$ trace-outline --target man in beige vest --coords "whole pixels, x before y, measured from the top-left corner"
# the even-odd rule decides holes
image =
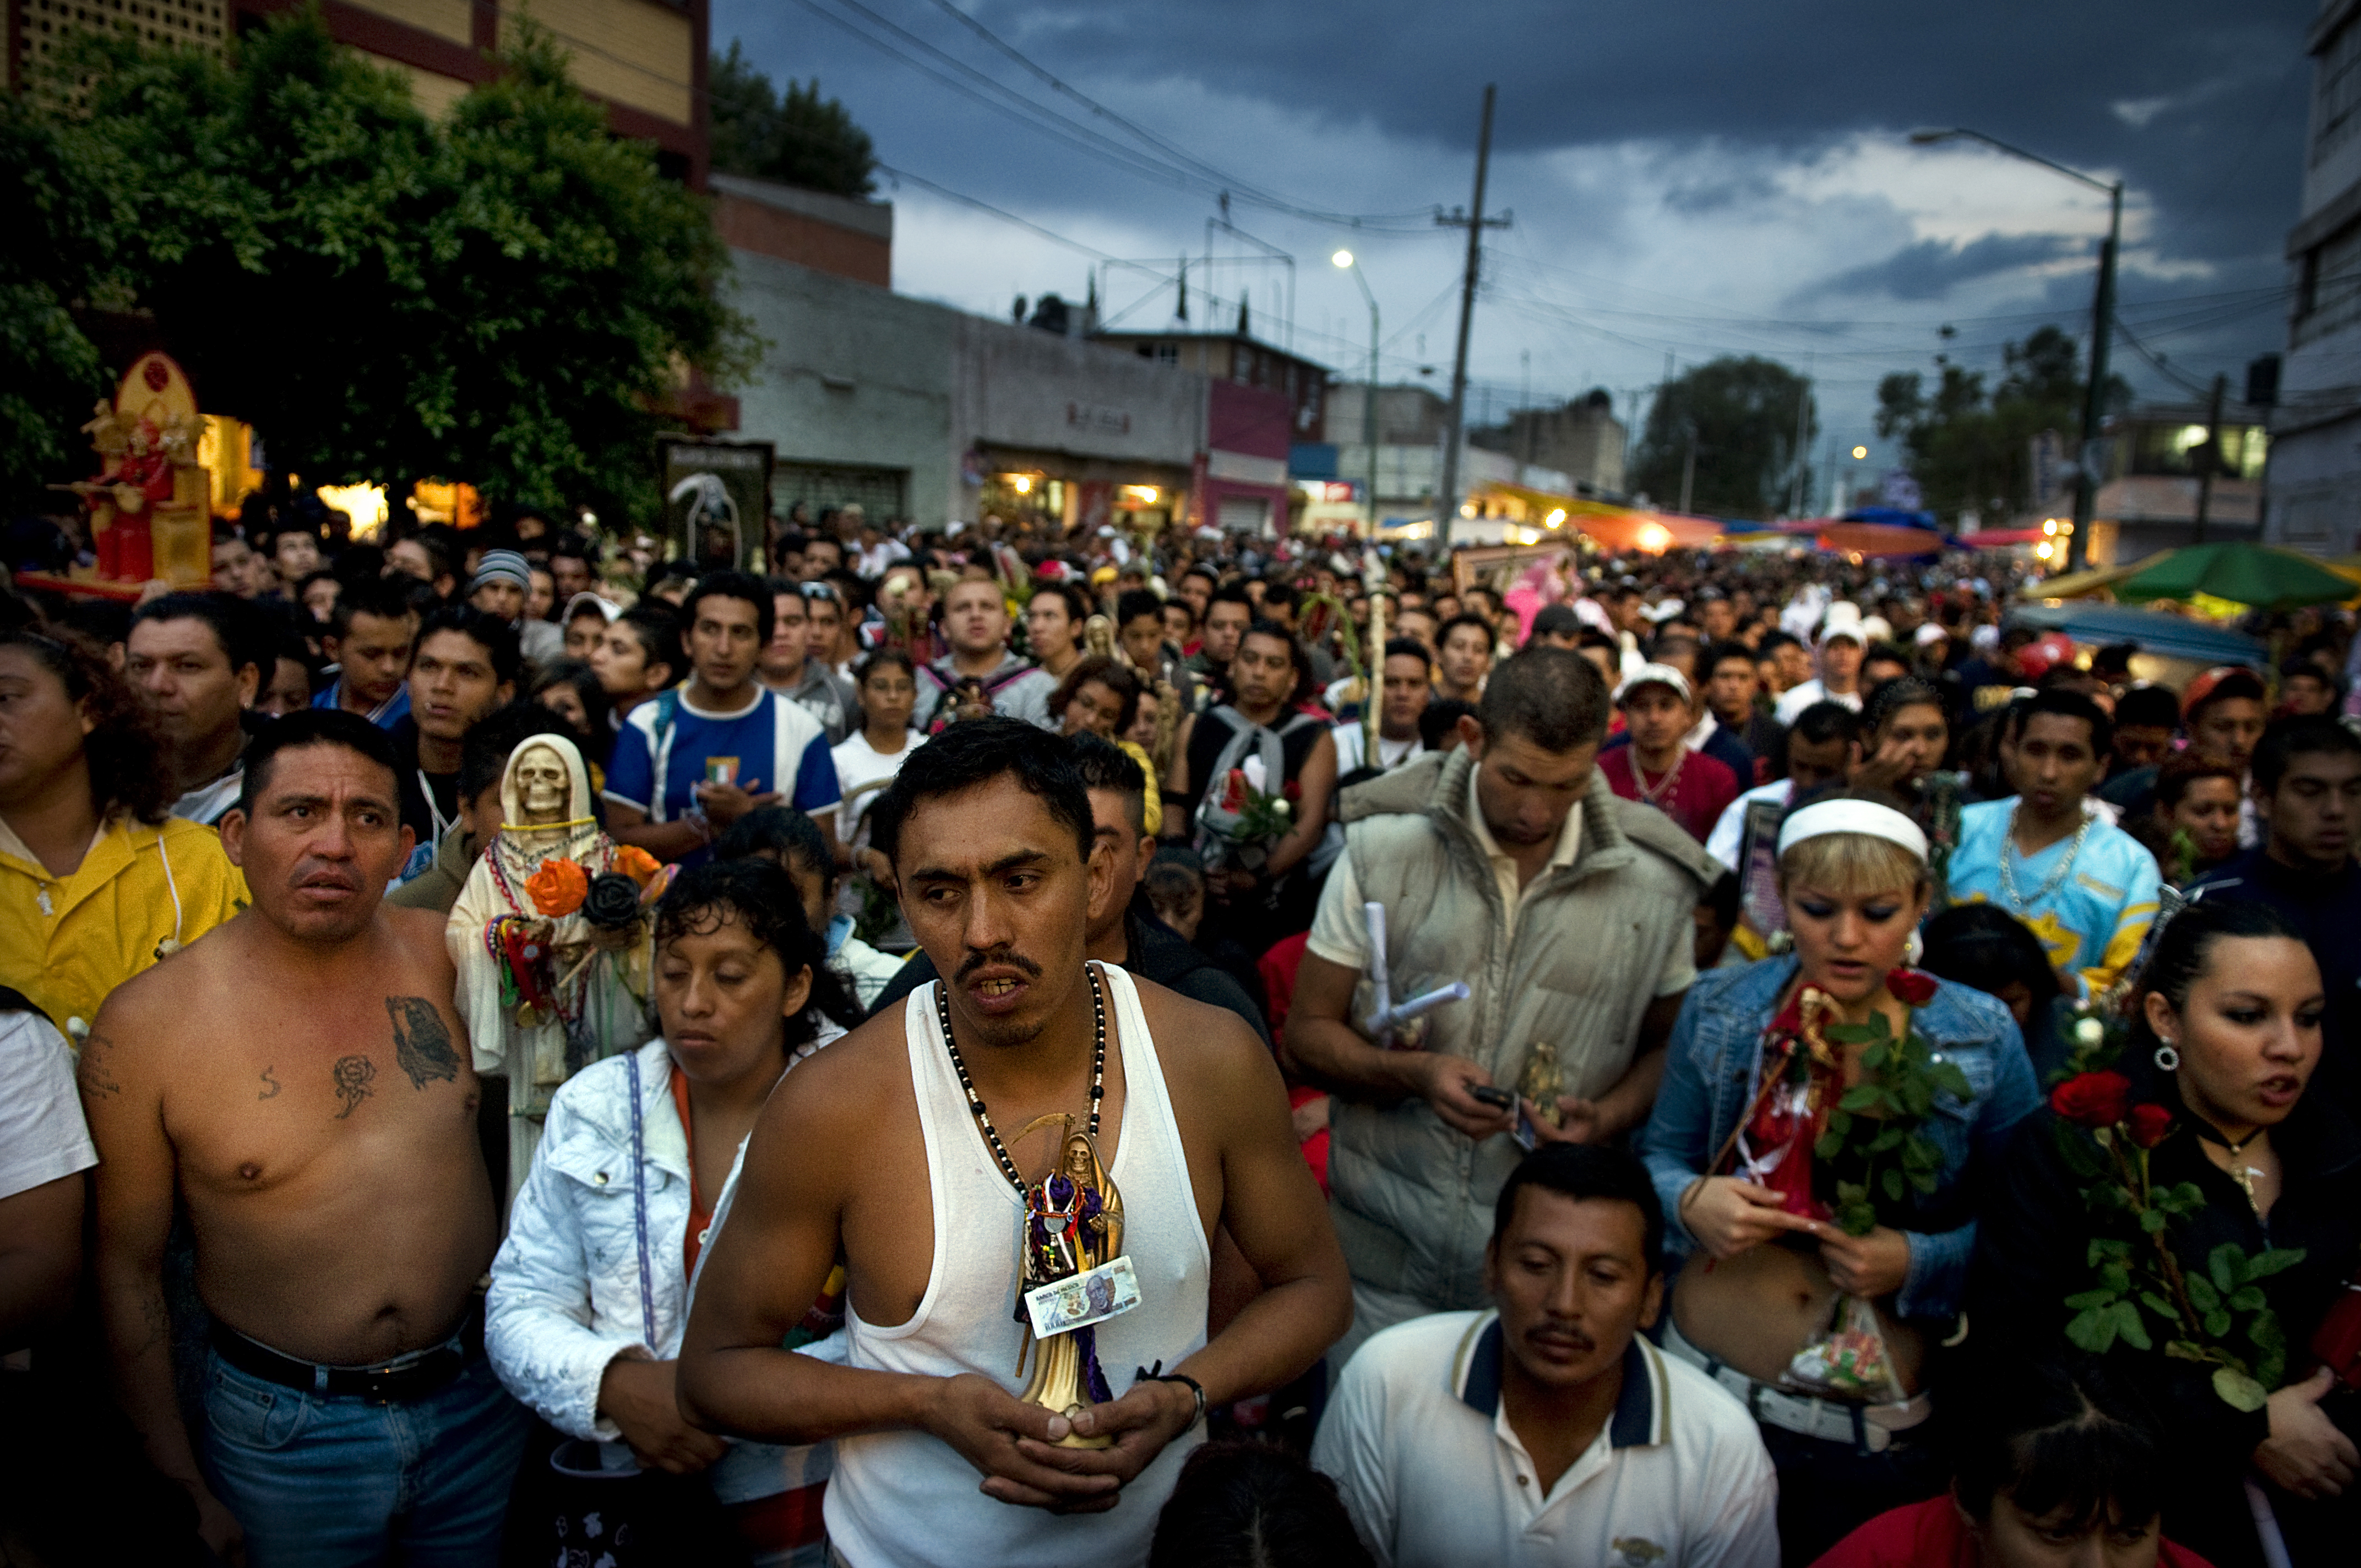
[[[1281,1049],[1291,1069],[1332,1088],[1332,1215],[1354,1277],[1355,1328],[1331,1353],[1339,1366],[1368,1334],[1416,1315],[1484,1305],[1483,1253],[1499,1186],[1524,1152],[1515,1135],[1598,1143],[1644,1123],[1653,1103],[1669,1031],[1692,977],[1693,908],[1720,868],[1660,812],[1617,798],[1593,765],[1605,734],[1609,697],[1598,674],[1575,652],[1531,646],[1492,673],[1477,716],[1459,720],[1463,745],[1345,792],[1345,852],[1332,873],[1312,930]],[[1386,905],[1388,990],[1397,1002],[1457,981],[1472,992],[1425,1015],[1416,1049],[1387,1048],[1365,1033],[1373,995],[1365,904]],[[1525,1080],[1534,1057],[1557,1068],[1555,1094]]]

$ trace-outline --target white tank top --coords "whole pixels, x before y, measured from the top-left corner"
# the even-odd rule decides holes
[[[963,1456],[933,1436],[907,1429],[840,1438],[823,1509],[831,1545],[852,1568],[970,1568],[1068,1563],[1115,1568],[1145,1562],[1156,1520],[1188,1452],[1203,1439],[1202,1426],[1169,1445],[1104,1514],[1065,1517],[1002,1503],[979,1491],[982,1476]],[[905,1324],[878,1328],[847,1307],[847,1365],[929,1376],[983,1375],[1016,1395],[1025,1385],[1015,1374],[1021,1329],[1016,1316],[1021,1201],[994,1161],[957,1081],[940,1033],[934,997],[939,981],[913,992],[906,1003],[906,1035],[928,1163],[933,1218],[932,1265],[921,1303]],[[1141,1306],[1098,1327],[1096,1351],[1111,1389],[1120,1398],[1140,1365],[1173,1366],[1205,1344],[1210,1251],[1164,1079],[1130,976],[1114,966],[1099,966],[1113,1003],[1111,1020],[1124,1065],[1125,1103],[1111,1176],[1124,1204],[1124,1248],[1138,1273]]]

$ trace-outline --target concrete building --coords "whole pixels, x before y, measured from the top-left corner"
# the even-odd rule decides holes
[[[519,17],[528,14],[571,53],[574,81],[602,104],[617,135],[654,144],[666,174],[701,190],[708,171],[708,140],[704,104],[708,48],[708,0],[321,0],[322,18],[335,39],[407,74],[420,107],[437,115],[496,70],[489,53],[506,40]],[[278,13],[298,9],[304,0],[165,0],[126,6],[122,0],[5,0],[7,9],[7,80],[13,88],[74,32],[104,30],[129,35],[142,42],[219,49],[232,37]]]
[[[1468,441],[1475,446],[1510,456],[1522,465],[1557,471],[1570,477],[1576,494],[1587,498],[1619,496],[1623,490],[1627,429],[1612,413],[1611,395],[1601,388],[1555,408],[1514,410],[1505,423],[1468,432]]]
[[[885,203],[849,202],[762,181],[719,175],[717,221],[734,255],[733,301],[769,345],[751,384],[740,390],[738,436],[776,445],[773,501],[783,516],[799,500],[818,509],[859,500],[872,515],[905,516],[928,526],[995,513],[1084,529],[1114,524],[1142,531],[1202,521],[1244,530],[1282,529],[1288,523],[1287,461],[1293,411],[1283,388],[1215,379],[1159,356],[1081,336],[1082,312],[1036,313],[1033,323],[983,318],[890,291],[891,210]]]
[[[2105,425],[2110,469],[2095,498],[2090,558],[2094,565],[2125,564],[2159,551],[2198,542],[2200,507],[2203,505],[2202,540],[2217,542],[2259,538],[2263,478],[2267,458],[2276,473],[2279,459],[2262,409],[2225,401],[2220,425],[2220,465],[2208,495],[2201,475],[2210,411],[2204,404],[2150,404],[2111,418]]]
[[[2266,534],[2270,540],[2323,556],[2361,549],[2361,0],[2322,0],[2305,48],[2314,63],[2300,218],[2285,242],[2294,289],[2277,406],[2269,420],[2271,444]]]
[[[1287,410],[1291,443],[1318,444],[1329,438],[1323,433],[1331,373],[1325,367],[1254,338],[1244,321],[1235,332],[1191,332],[1180,322],[1165,332],[1121,331],[1092,332],[1097,341],[1127,349],[1141,357],[1205,375],[1209,379],[1279,394]]]
[[[1395,385],[1377,389],[1377,513],[1380,528],[1430,538],[1438,515],[1436,500],[1448,415],[1448,401],[1421,385]],[[1549,513],[1568,504],[1576,495],[1576,480],[1567,473],[1473,444],[1472,434],[1461,444],[1457,521],[1453,538],[1464,542],[1495,541],[1509,524],[1544,525]],[[1316,489],[1301,525],[1315,532],[1356,526],[1365,514],[1361,498],[1370,469],[1365,422],[1367,386],[1349,382],[1334,385],[1329,395],[1328,431],[1334,454],[1334,480]]]

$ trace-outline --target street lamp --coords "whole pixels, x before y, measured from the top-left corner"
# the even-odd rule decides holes
[[[1968,127],[1915,129],[1907,138],[1913,145],[1927,146],[1956,138],[1973,139],[2018,159],[2037,164],[2109,195],[2111,206],[2110,229],[2101,253],[2094,303],[2090,370],[2082,417],[2073,530],[2068,540],[2067,570],[2079,571],[2087,566],[2087,552],[2098,479],[2093,471],[2102,417],[2119,247],[2124,189],[2122,181],[2105,181]]]
[[[1365,397],[1364,421],[1367,464],[1367,536],[1373,544],[1378,539],[1378,465],[1376,409],[1378,387],[1379,308],[1363,272],[1351,250],[1339,248],[1331,258],[1334,265],[1354,276],[1369,307],[1371,328],[1367,389]]]

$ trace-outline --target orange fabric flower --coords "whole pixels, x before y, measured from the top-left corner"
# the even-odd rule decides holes
[[[543,861],[538,871],[527,881],[526,891],[541,915],[555,918],[568,916],[579,909],[588,891],[589,878],[584,868],[572,861],[555,859]]]
[[[660,863],[648,852],[636,845],[621,845],[617,848],[613,858],[614,871],[631,877],[643,891],[661,868]]]

